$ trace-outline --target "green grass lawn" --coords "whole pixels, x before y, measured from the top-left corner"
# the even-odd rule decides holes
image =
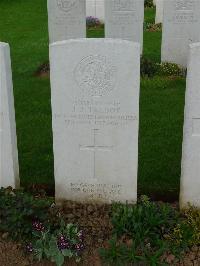
[[[46,183],[54,185],[53,170],[52,133],[51,126],[50,85],[48,78],[39,78],[33,75],[40,65],[48,60],[48,38],[47,19],[46,0],[0,0],[0,41],[8,42],[11,48],[15,102],[18,142],[20,170],[21,184],[26,185],[33,183]],[[161,79],[161,77],[156,77],[152,79],[142,79],[141,84],[140,115],[139,163],[139,193],[143,193],[156,197],[178,197],[180,173],[181,152],[183,117],[185,84],[185,80],[181,79]],[[160,58],[161,32],[144,32],[144,55],[150,59],[159,62]],[[103,28],[98,30],[88,30],[88,37],[100,37],[104,36]],[[155,13],[153,9],[145,10],[145,18],[146,22],[153,22]]]

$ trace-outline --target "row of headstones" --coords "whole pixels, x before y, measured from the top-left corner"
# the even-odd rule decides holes
[[[102,0],[86,0],[86,14],[87,16],[91,16],[97,18],[102,22],[104,22],[105,18],[105,13],[104,2],[106,1]],[[156,12],[155,23],[162,23],[163,14],[163,0],[153,0],[154,7],[155,5],[156,7]]]
[[[200,42],[200,0],[156,0],[157,12],[157,20],[163,15],[163,24],[162,41],[161,58],[162,62],[172,62],[180,65],[186,67],[187,63],[188,45],[194,42]],[[109,0],[105,2],[105,37],[107,38],[122,39],[140,43],[142,53],[143,39],[144,3],[144,0]],[[80,38],[86,38],[86,0],[48,0],[49,33],[50,43],[69,39]]]
[[[91,16],[97,18],[102,22],[104,22],[105,18],[105,11],[104,4],[106,0],[105,1],[103,0],[86,0],[86,14],[87,16]],[[155,5],[156,7],[156,12],[155,23],[162,23],[163,13],[163,0],[153,0],[154,7]],[[107,0],[108,1],[110,0]]]
[[[60,42],[50,45],[52,108],[52,115],[55,177],[56,201],[66,199],[80,201],[93,201],[110,203],[111,201],[130,202],[137,202],[138,135],[139,119],[140,55],[140,44],[122,40],[100,39],[78,39]],[[200,208],[200,76],[200,43],[190,45],[187,84],[182,164],[182,171],[180,195],[180,207],[185,207],[188,202]],[[7,187],[7,186],[18,187],[19,183],[18,160],[11,71],[9,45],[0,42],[0,160],[0,186]]]
[[[118,38],[132,41],[136,42],[143,43],[143,31],[144,9],[144,0],[115,0],[113,1],[105,1],[105,15],[106,19],[105,36],[107,38]],[[50,43],[69,39],[82,38],[86,38],[86,0],[72,0],[68,1],[62,0],[48,0],[48,9],[49,31],[49,37]]]

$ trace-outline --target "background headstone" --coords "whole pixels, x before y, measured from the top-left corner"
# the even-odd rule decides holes
[[[14,188],[18,187],[19,183],[19,174],[17,145],[16,130],[15,117],[14,104],[13,93],[12,76],[11,69],[10,52],[9,45],[5,43],[0,42],[0,187],[6,187],[11,186]]]
[[[136,202],[137,196],[138,139],[139,103],[140,63],[140,44],[121,40],[101,39],[83,39],[81,40],[72,40],[51,44],[50,49],[51,81],[52,95],[52,110],[54,150],[56,201],[65,199],[88,202],[86,201],[107,202],[116,201],[127,202]]]
[[[88,16],[92,16],[97,18],[101,21],[104,22],[105,16],[104,4],[104,0],[86,0],[86,15]]]
[[[180,204],[182,208],[187,207],[188,202],[200,208],[200,43],[190,45],[190,48],[187,82],[186,96],[185,117],[184,132],[183,143],[182,170],[181,185],[180,200]]]
[[[82,38],[86,37],[86,4],[85,0],[48,0],[48,15],[49,35],[49,39],[50,43],[58,41],[77,38]]]
[[[200,0],[164,0],[163,24],[162,39],[162,62],[166,61],[178,64],[186,67],[187,63],[187,59],[189,44],[200,41]]]
[[[163,21],[163,0],[156,0],[156,14],[155,21],[156,25],[158,23],[162,23]]]
[[[139,42],[141,45],[141,51],[142,53],[143,39],[143,33],[144,11],[144,0],[109,0],[105,2],[105,38],[114,38],[127,40],[135,42]]]

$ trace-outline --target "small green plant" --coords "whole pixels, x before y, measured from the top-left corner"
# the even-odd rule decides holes
[[[36,218],[43,222],[47,221],[48,214],[48,210],[52,203],[53,202],[45,198],[40,198],[34,197],[29,193],[25,193],[22,189],[18,190],[14,190],[11,188],[4,189],[3,187],[0,191],[0,231],[9,233],[14,240],[23,239],[29,238],[32,233],[32,221]]]
[[[140,73],[142,77],[150,77],[150,78],[152,77],[157,73],[158,69],[158,65],[150,60],[144,57],[141,57],[141,64]]]
[[[140,263],[144,263],[144,265],[161,265],[160,260],[163,255],[167,252],[172,252],[177,253],[178,247],[170,242],[166,237],[166,235],[170,234],[176,226],[181,221],[180,213],[168,204],[155,203],[151,202],[146,196],[143,196],[137,205],[127,205],[117,204],[113,205],[112,215],[113,233],[113,238],[110,240],[108,249],[101,249],[100,253],[103,259],[108,262],[115,265],[122,263],[124,265],[133,263],[133,265],[140,265]]]
[[[183,217],[181,221],[174,227],[172,232],[171,234],[166,236],[169,240],[180,248],[183,249],[189,247],[195,246],[196,245],[200,245],[200,211],[196,208],[192,206],[189,206],[188,208],[183,211]]]
[[[71,224],[66,224],[63,219],[58,209],[52,201],[45,197],[41,198],[39,197],[35,197],[29,193],[25,192],[22,190],[13,190],[12,188],[2,189],[0,191],[0,231],[8,233],[12,239],[28,243],[26,246],[26,250],[34,255],[39,261],[44,258],[48,259],[54,262],[59,266],[63,265],[65,257],[72,258],[72,257],[76,259],[76,261],[80,260],[80,256],[84,248],[83,236],[83,232],[78,230],[78,226]]]
[[[142,197],[138,205],[122,205],[118,204],[113,206],[112,223],[114,227],[114,233],[118,236],[125,234],[130,237],[138,238],[141,241],[149,238],[152,243],[157,240],[158,236],[161,236],[167,232],[168,232],[169,228],[173,228],[177,221],[178,217],[178,212],[169,205],[167,204],[159,204],[151,202],[144,197]]]
[[[159,73],[157,74],[164,76],[176,76],[185,77],[186,75],[186,69],[176,64],[167,62],[163,62],[165,63],[161,63],[159,69]]]
[[[154,7],[153,0],[145,0],[144,3],[145,8],[153,8]]]
[[[166,254],[170,255],[174,260],[181,257],[188,248],[200,245],[200,211],[196,208],[189,206],[184,212],[180,212],[175,208],[167,204],[161,204],[150,202],[147,196],[142,196],[138,204],[136,205],[127,205],[117,204],[113,205],[112,215],[113,233],[112,239],[110,240],[106,249],[101,249],[100,253],[103,259],[113,265],[141,265],[168,265]]]
[[[154,23],[144,22],[144,29],[145,31],[154,32],[158,32],[162,31],[162,24],[160,23],[156,24]]]
[[[39,222],[35,222],[33,226],[33,238],[32,243],[27,244],[27,251],[32,253],[36,259],[40,261],[43,259],[47,259],[51,261],[56,263],[57,266],[63,265],[65,257],[70,258],[75,258],[77,262],[80,261],[80,255],[84,249],[83,236],[83,232],[78,230],[78,227],[73,224],[67,224],[61,219],[60,226],[56,230],[52,230],[50,227],[46,228]]]
[[[184,211],[184,213],[186,220],[186,224],[190,226],[192,229],[193,235],[192,239],[191,246],[194,245],[200,245],[200,210],[194,207],[195,206],[190,206],[189,208]]]

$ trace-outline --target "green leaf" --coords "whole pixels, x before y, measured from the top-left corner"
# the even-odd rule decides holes
[[[64,256],[60,253],[58,253],[57,256],[54,257],[55,262],[57,266],[62,266],[64,263]]]
[[[44,252],[45,254],[48,259],[50,258],[52,254],[51,255],[50,249],[49,251],[46,247],[44,250]]]
[[[50,248],[53,249],[57,248],[57,246],[55,238],[52,237],[50,240],[49,245]]]
[[[56,257],[59,252],[60,254],[60,252],[57,246],[56,240],[53,238],[52,237],[49,243],[49,251],[52,256],[56,255]]]
[[[43,244],[42,239],[41,241],[40,239],[36,241],[36,247],[42,249],[43,248]]]
[[[62,250],[62,253],[64,257],[69,257],[70,259],[73,255],[72,251],[68,249],[64,249],[66,250]]]

